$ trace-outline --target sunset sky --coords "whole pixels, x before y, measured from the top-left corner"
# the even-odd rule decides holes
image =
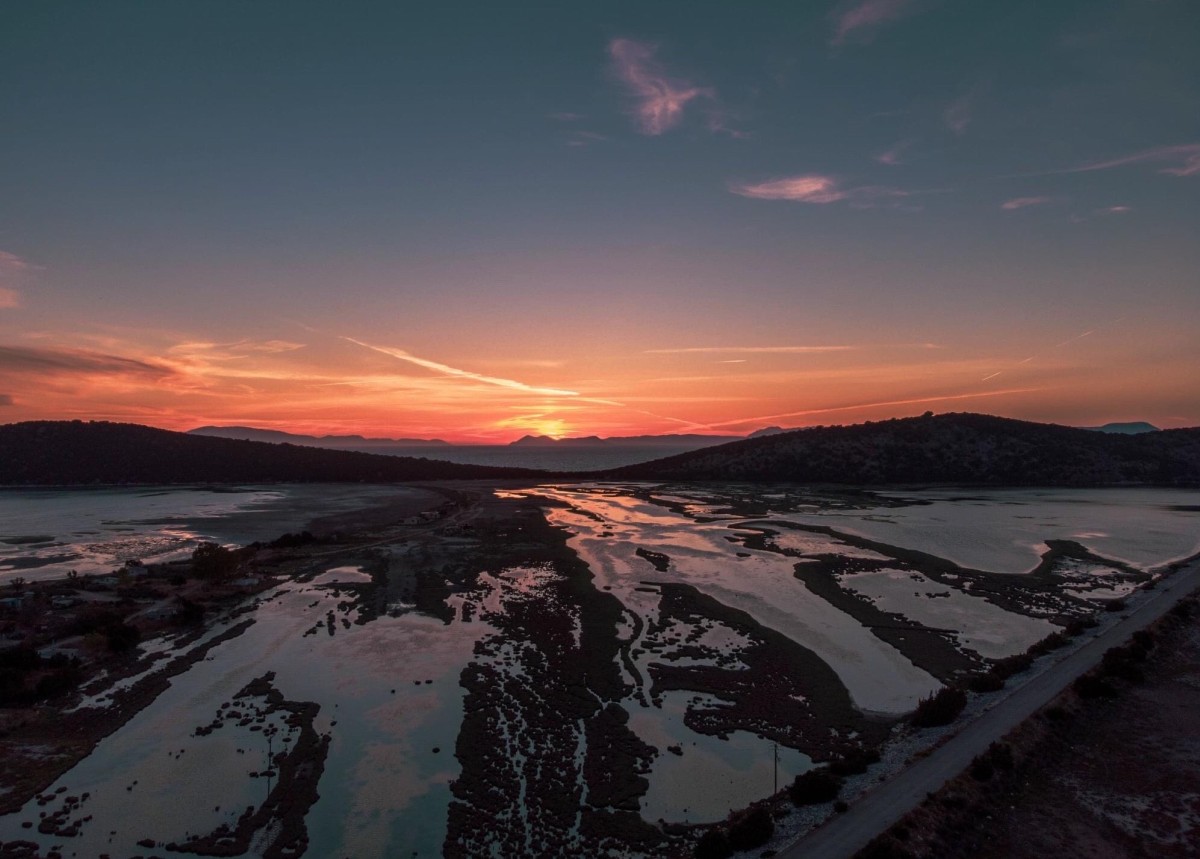
[[[784,3],[633,2],[553,3],[70,2],[9,0],[0,6],[0,422],[72,418],[132,421],[173,429],[235,423],[304,432],[502,442],[527,434],[746,433],[763,426],[847,423],[925,412],[976,411],[1077,425],[1144,419],[1164,427],[1200,425],[1200,4],[1193,0],[802,0]]]

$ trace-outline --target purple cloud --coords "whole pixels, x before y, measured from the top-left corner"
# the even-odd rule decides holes
[[[0,346],[0,373],[24,375],[125,376],[140,377],[151,380],[162,380],[178,375],[174,369],[165,365],[119,356],[78,349],[10,346]]]
[[[960,97],[948,105],[943,113],[943,120],[946,126],[957,135],[961,135],[965,133],[972,120],[973,104],[976,93],[972,91]]]
[[[1174,162],[1173,166],[1164,167],[1158,172],[1178,176],[1188,176],[1200,174],[1200,143],[1183,145],[1155,147],[1125,156],[1108,160],[1088,163],[1064,172],[1086,172],[1109,169],[1142,162]]]
[[[627,39],[614,39],[609,46],[609,51],[616,74],[626,85],[636,99],[634,115],[641,132],[648,135],[659,135],[682,122],[685,106],[695,99],[703,97],[711,98],[714,94],[711,90],[696,86],[690,82],[669,77],[654,57],[658,46]]]
[[[1027,207],[1046,204],[1052,202],[1054,198],[1047,196],[1035,196],[1031,197],[1020,197],[1011,199],[1003,203],[1000,208],[1004,210],[1016,210]]]
[[[907,16],[914,11],[914,0],[860,0],[848,6],[843,4],[839,11],[835,11],[832,15],[834,30],[832,45],[842,45],[852,36],[861,41],[870,41],[879,27]]]
[[[748,198],[766,200],[779,200],[817,204],[827,204],[845,200],[860,203],[880,198],[908,196],[906,191],[879,186],[842,187],[834,177],[812,174],[784,178],[758,183],[739,183],[730,186],[731,192]]]
[[[873,160],[884,165],[893,166],[902,163],[902,158],[904,151],[910,147],[914,141],[912,139],[899,141],[887,150],[875,156]]]

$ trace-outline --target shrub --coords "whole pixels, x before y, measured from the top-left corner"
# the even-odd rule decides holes
[[[844,753],[828,765],[827,771],[837,776],[847,776],[865,773],[870,765],[876,763],[880,760],[880,755],[877,749],[855,748]]]
[[[971,776],[979,781],[989,781],[994,774],[994,767],[990,760],[985,756],[978,756],[973,760],[969,771]]]
[[[1043,655],[1068,644],[1070,640],[1068,636],[1062,632],[1057,631],[1050,634],[1030,647],[1029,652],[1036,655]]]
[[[1133,634],[1132,639],[1133,643],[1140,647],[1145,651],[1149,651],[1155,646],[1156,640],[1154,633],[1148,630],[1139,630]]]
[[[752,810],[738,819],[731,825],[728,835],[728,842],[730,847],[737,851],[747,850],[761,846],[769,841],[774,832],[774,824],[767,809],[761,806]]]
[[[141,634],[138,629],[121,621],[117,621],[104,629],[106,644],[109,650],[116,653],[129,651],[135,647],[141,639]]]
[[[732,856],[733,852],[728,839],[724,831],[720,829],[710,829],[701,837],[694,850],[693,855],[696,859],[727,859]]]
[[[1080,698],[1086,699],[1103,698],[1109,699],[1117,697],[1117,689],[1101,677],[1088,674],[1077,678],[1073,684],[1073,688]]]
[[[997,691],[1004,688],[1005,684],[1005,679],[992,671],[986,673],[974,676],[968,681],[968,687],[972,692],[985,693]]]
[[[1032,665],[1033,657],[1028,653],[1021,653],[996,661],[990,671],[1003,680],[1028,669]]]
[[[965,708],[967,701],[966,693],[954,687],[944,687],[932,696],[921,700],[909,722],[916,727],[936,727],[950,724]]]
[[[1114,599],[1104,603],[1103,606],[1104,611],[1113,613],[1122,611],[1126,609],[1126,604],[1124,600],[1120,599]]]
[[[194,575],[200,578],[219,579],[229,576],[236,571],[238,564],[237,553],[215,543],[203,542],[193,551],[192,558]]]
[[[821,804],[836,799],[841,789],[841,780],[826,770],[813,769],[797,776],[789,788],[789,795],[793,803],[798,806]]]

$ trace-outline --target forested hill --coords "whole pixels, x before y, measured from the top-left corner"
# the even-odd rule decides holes
[[[288,482],[388,482],[443,479],[516,478],[546,475],[532,470],[463,465],[425,459],[331,450],[319,448],[190,435],[137,425],[104,422],[50,421],[0,425],[0,485],[146,484]]]
[[[1200,485],[1200,428],[1156,431],[1137,435],[1122,435],[966,413],[957,413],[843,426],[809,428],[756,439],[750,439],[603,472],[605,478],[659,480],[725,480],[872,484],[937,482],[994,485],[1097,486],[1136,483],[1164,485]]]

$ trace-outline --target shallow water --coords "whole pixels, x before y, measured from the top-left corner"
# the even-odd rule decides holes
[[[227,545],[274,539],[286,532],[302,530],[311,519],[357,508],[414,490],[392,486],[286,484],[232,488],[153,487],[81,489],[0,489],[0,584],[19,576],[29,581],[65,576],[70,569],[82,575],[110,572],[130,560],[162,562],[188,555],[200,541],[210,540]]]
[[[320,704],[315,727],[332,738],[317,801],[307,816],[311,856],[438,856],[443,850],[452,782],[462,771],[453,754],[464,712],[463,671],[471,663],[487,664],[506,685],[532,683],[517,656],[527,642],[501,640],[495,621],[520,600],[539,600],[554,570],[534,566],[479,573],[477,589],[448,597],[452,622],[421,615],[410,604],[361,625],[349,607],[357,588],[374,587],[363,566],[331,563],[308,582],[289,582],[262,601],[247,632],[221,644],[171,683],[170,688],[56,783],[65,796],[92,794],[78,814],[95,816],[74,840],[40,835],[19,825],[57,807],[60,800],[0,819],[0,839],[35,839],[44,846],[66,842],[66,855],[134,855],[141,837],[167,842],[235,820],[246,805],[260,802],[269,785],[249,774],[265,767],[263,734],[229,725],[207,736],[192,736],[247,682],[271,670],[284,698]],[[984,492],[963,500],[946,491],[904,493],[929,505],[848,508],[813,504],[765,519],[735,515],[717,486],[694,492],[679,486],[645,501],[645,486],[541,486],[505,496],[550,498],[570,506],[545,508],[603,587],[623,604],[627,616],[618,630],[643,678],[667,653],[638,646],[659,617],[660,594],[644,582],[688,584],[813,651],[835,671],[862,709],[897,714],[939,685],[936,680],[848,615],[808,590],[792,571],[800,555],[839,555],[858,565],[838,574],[838,583],[882,609],[929,627],[952,630],[961,646],[989,658],[1018,653],[1053,629],[1048,622],[1000,608],[966,591],[890,565],[885,555],[853,547],[832,537],[767,525],[780,520],[820,525],[949,558],[967,566],[1015,574],[1033,568],[1047,539],[1074,539],[1100,554],[1149,568],[1192,551],[1200,544],[1198,514],[1171,508],[1200,503],[1200,493],[1164,490]],[[270,487],[235,493],[116,491],[0,493],[0,501],[26,517],[3,520],[14,535],[72,537],[71,546],[202,534],[231,543],[233,535],[277,536],[317,515],[398,492],[392,487],[346,489]],[[731,731],[727,739],[696,733],[683,722],[689,707],[720,707],[720,699],[693,691],[669,691],[657,703],[633,695],[622,701],[634,733],[660,750],[651,764],[641,814],[648,820],[711,822],[767,794],[774,783],[775,744],[750,732]],[[1092,600],[1127,592],[1129,585],[1103,564],[1068,561],[1062,565],[1062,589]],[[699,651],[738,671],[745,637],[718,622],[702,632]],[[779,746],[779,784],[812,766],[807,755]],[[515,761],[539,735],[514,722],[509,729]],[[760,550],[746,549],[745,540],[764,526],[780,532]],[[670,558],[665,572],[635,553],[639,547]],[[690,630],[678,624],[659,633],[659,640],[683,639]],[[385,546],[398,563],[412,546]],[[5,553],[29,553],[30,545],[1,544]],[[582,745],[584,732],[573,727],[561,734]],[[691,651],[674,665],[706,664]],[[179,522],[208,522],[205,531],[184,529]],[[775,493],[780,504],[795,502],[796,493]],[[148,651],[166,649],[158,639],[143,645]],[[334,635],[323,623],[332,610]],[[696,521],[722,509],[717,520]]]
[[[856,510],[825,510],[818,513],[785,517],[798,523],[822,525],[884,543],[927,552],[966,567],[1001,573],[1025,573],[1036,567],[1049,539],[1075,540],[1100,555],[1150,569],[1200,552],[1200,491],[1181,489],[1127,488],[1104,489],[923,490],[879,495],[930,503],[911,506]]]

